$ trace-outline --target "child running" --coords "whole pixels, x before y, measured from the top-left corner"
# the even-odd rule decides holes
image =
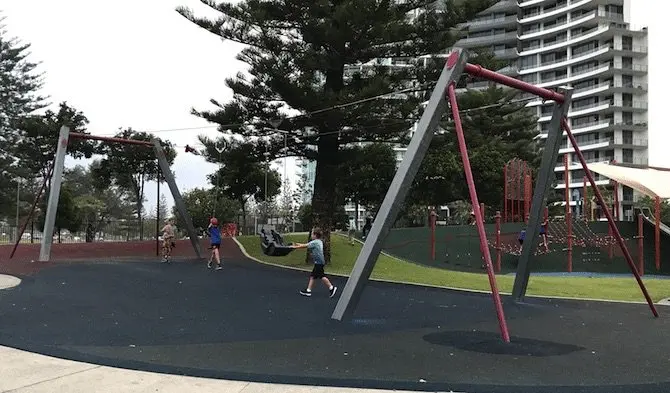
[[[315,280],[320,279],[328,289],[331,299],[335,294],[338,288],[332,285],[332,284],[324,272],[325,258],[323,249],[322,232],[319,228],[313,228],[311,235],[312,240],[305,244],[297,243],[292,245],[291,247],[297,249],[307,248],[311,254],[314,261],[314,267],[310,275],[309,281],[306,290],[300,290],[300,294],[304,296],[310,297]]]
[[[163,259],[162,263],[171,263],[171,252],[174,245],[175,232],[174,223],[173,219],[167,219],[163,228],[162,227],[163,247]]]
[[[212,251],[207,265],[208,269],[212,269],[212,263],[215,259],[217,264],[215,270],[221,270],[222,268],[219,251],[221,243],[221,235],[220,231],[218,227],[218,220],[214,217],[210,218],[210,223],[207,230],[207,234],[210,238],[211,243],[210,248]]]

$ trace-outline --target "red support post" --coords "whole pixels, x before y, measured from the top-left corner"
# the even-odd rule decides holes
[[[599,203],[603,208],[604,212],[607,217],[609,225],[613,231],[617,241],[634,276],[654,316],[658,317],[658,312],[636,268],[631,255],[615,223],[610,211],[607,207],[603,198],[588,167],[587,163],[565,118],[562,121],[562,126],[573,146],[593,190]]]
[[[563,155],[564,171],[564,176],[565,188],[564,197],[566,205],[565,204],[565,209],[566,221],[567,219],[567,215],[570,210],[570,188],[569,190],[570,182],[570,176],[568,168],[568,155],[567,153]]]
[[[480,203],[480,209],[482,217],[483,222],[486,222],[485,208],[485,204],[484,203]]]
[[[456,97],[455,85],[452,81],[448,88],[448,95],[462,160],[464,171],[475,216],[475,219],[480,241],[480,248],[483,254],[486,268],[492,293],[493,300],[497,314],[501,334],[504,342],[510,343],[510,336],[505,317],[501,299],[497,286],[495,275],[493,268],[482,216],[482,212],[480,211],[478,198],[469,158]]]
[[[503,174],[504,182],[503,189],[504,187],[503,208],[503,213],[504,215],[503,222],[507,223],[508,215],[508,183],[507,172],[508,164],[505,164],[503,168]]]
[[[661,218],[660,220],[661,206],[660,197],[657,196],[655,199],[655,266],[657,271],[661,269],[660,254],[660,232]]]
[[[638,236],[637,235],[638,243],[638,271],[641,277],[644,275],[644,243],[643,220],[643,215],[640,213],[637,218],[638,218],[637,222]]]
[[[568,211],[565,218],[567,225],[567,254],[568,252],[567,270],[570,274],[573,270],[573,233],[572,216],[572,212]]]
[[[500,239],[501,231],[501,216],[498,210],[495,217],[495,227],[496,235],[495,239],[496,255],[496,272],[501,273],[501,237]]]
[[[561,94],[544,88],[538,87],[529,83],[510,77],[501,74],[484,68],[478,65],[474,65],[469,63],[464,66],[464,72],[474,76],[480,77],[501,84],[527,92],[537,95],[546,100],[555,101],[561,104],[564,100],[564,96]]]

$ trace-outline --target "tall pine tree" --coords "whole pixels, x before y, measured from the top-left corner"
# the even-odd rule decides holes
[[[211,100],[218,108],[212,111],[193,111],[198,115],[221,126],[219,131],[236,133],[247,137],[272,134],[275,127],[289,132],[296,138],[289,138],[287,151],[283,151],[283,135],[277,135],[269,150],[274,157],[286,155],[316,159],[317,165],[312,204],[315,224],[324,230],[326,260],[330,259],[329,237],[338,205],[337,187],[340,180],[333,177],[340,163],[339,147],[356,142],[400,142],[405,140],[407,132],[418,113],[419,97],[396,94],[385,99],[368,99],[374,97],[436,80],[437,66],[429,72],[423,67],[390,67],[378,59],[410,59],[444,52],[460,37],[455,25],[467,20],[494,2],[486,0],[457,1],[445,0],[442,7],[435,7],[436,0],[274,0],[245,0],[233,2],[218,2],[214,0],[200,0],[221,14],[217,19],[198,17],[185,7],[178,11],[190,21],[220,37],[247,45],[237,58],[250,66],[247,74],[240,73],[226,82],[234,93],[234,99],[223,105]],[[299,111],[303,116],[287,118],[287,110]],[[258,146],[257,160],[266,148]],[[367,99],[355,105],[342,105]]]
[[[28,174],[21,170],[17,162],[12,148],[22,136],[17,125],[22,118],[46,106],[46,99],[39,94],[42,84],[42,74],[36,72],[37,64],[28,59],[30,46],[9,35],[3,23],[5,19],[0,16],[0,207],[0,220],[8,213],[4,209],[15,202],[16,179],[20,177],[26,178]]]

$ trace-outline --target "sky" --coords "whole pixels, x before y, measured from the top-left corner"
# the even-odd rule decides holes
[[[224,41],[187,21],[174,10],[178,6],[191,7],[198,15],[215,16],[215,12],[195,0],[126,0],[104,1],[78,0],[2,0],[0,6],[9,34],[31,44],[31,60],[41,63],[40,68],[45,74],[44,92],[54,105],[65,101],[84,113],[90,121],[89,130],[94,135],[112,136],[120,127],[152,132],[176,145],[178,154],[173,167],[178,185],[182,193],[194,188],[207,186],[206,175],[217,169],[199,156],[184,153],[184,146],[197,144],[198,134],[216,137],[216,127],[190,114],[191,108],[211,109],[210,98],[224,103],[231,99],[232,93],[225,85],[225,79],[245,69],[245,65],[234,58],[243,46]],[[670,11],[670,2],[666,0],[629,0],[631,4],[629,21],[634,25],[649,27],[650,165],[670,167],[670,156],[666,152],[670,138],[665,131],[665,123],[661,117],[664,89],[670,90],[669,80],[661,75],[667,56],[661,49],[668,30],[663,19]],[[156,187],[154,182],[146,187],[147,210],[155,211]],[[295,185],[296,160],[288,159],[287,172]],[[172,198],[164,185],[161,189],[172,207]],[[283,175],[284,169],[282,160],[274,165]],[[66,166],[77,165],[74,160],[68,159]]]

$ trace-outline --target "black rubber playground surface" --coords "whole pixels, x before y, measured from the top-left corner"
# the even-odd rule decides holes
[[[340,322],[329,319],[337,299],[329,299],[324,288],[317,288],[312,299],[299,296],[297,292],[306,282],[306,273],[266,266],[238,257],[227,260],[224,271],[209,271],[201,264],[178,262],[168,266],[152,262],[118,262],[62,264],[42,270],[26,278],[18,288],[0,291],[0,345],[76,360],[127,368],[206,377],[282,383],[438,391],[493,392],[669,392],[670,384],[670,308],[660,307],[661,317],[654,319],[646,305],[567,301],[531,300],[525,305],[505,304],[513,342],[507,345],[501,342],[490,296],[393,284],[370,283],[353,321]],[[342,289],[345,280],[333,278]]]

